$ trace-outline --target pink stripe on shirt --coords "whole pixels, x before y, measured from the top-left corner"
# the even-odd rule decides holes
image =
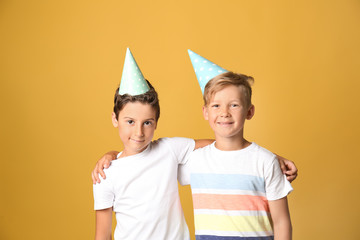
[[[233,195],[211,194],[193,194],[193,201],[194,209],[215,209],[245,211],[264,211],[269,212],[268,202],[266,198],[262,196],[244,195]]]

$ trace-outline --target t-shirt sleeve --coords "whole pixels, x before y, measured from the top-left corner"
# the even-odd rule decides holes
[[[266,195],[268,200],[277,200],[282,198],[288,195],[293,189],[291,185],[284,174],[282,172],[278,161],[276,157],[274,156],[270,162],[269,160],[265,166],[265,177],[266,191]]]
[[[184,164],[182,164],[178,165],[177,179],[181,185],[188,185],[190,184],[190,180],[191,172],[190,167],[191,157],[193,154],[192,152],[189,157],[190,159]]]
[[[173,153],[179,165],[180,164],[184,164],[188,161],[189,156],[193,151],[195,147],[195,141],[192,139],[179,137],[176,137],[172,138],[168,138],[164,139],[170,146],[171,150]]]
[[[94,210],[100,210],[109,208],[113,206],[114,199],[115,197],[112,186],[111,181],[109,178],[108,173],[106,173],[108,178],[104,179],[100,176],[101,182],[94,185],[93,186],[94,206]]]

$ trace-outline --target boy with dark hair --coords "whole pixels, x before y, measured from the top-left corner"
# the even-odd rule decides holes
[[[96,211],[96,240],[105,239],[111,239],[112,210],[115,212],[117,223],[114,235],[115,240],[122,239],[147,239],[186,240],[190,239],[188,230],[183,213],[178,192],[177,175],[178,165],[184,163],[190,153],[197,147],[210,143],[206,141],[201,142],[183,138],[164,138],[152,141],[153,136],[160,113],[159,101],[156,91],[142,75],[130,51],[127,51],[120,88],[116,91],[114,99],[114,111],[112,115],[112,124],[118,129],[120,138],[124,146],[123,151],[118,154],[112,163],[112,167],[105,170],[107,177],[99,184],[93,185],[94,201],[94,207]]]

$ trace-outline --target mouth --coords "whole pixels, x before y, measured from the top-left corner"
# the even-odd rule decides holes
[[[235,122],[217,122],[218,125],[223,126],[230,126]]]
[[[142,143],[146,140],[141,140],[130,138],[130,140],[136,143]]]

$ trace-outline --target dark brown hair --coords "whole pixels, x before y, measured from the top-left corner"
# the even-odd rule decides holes
[[[146,80],[150,88],[151,89],[147,92],[143,94],[133,96],[128,94],[119,95],[119,87],[116,89],[114,99],[114,105],[113,110],[116,115],[117,120],[118,119],[119,113],[125,106],[127,103],[132,102],[138,102],[146,104],[150,104],[153,109],[154,109],[155,113],[156,122],[157,122],[160,116],[160,109],[158,95],[156,91],[149,81]]]
[[[244,95],[245,99],[245,103],[244,103],[248,108],[251,104],[251,102],[252,90],[251,85],[254,81],[253,77],[242,74],[238,74],[233,72],[225,72],[227,73],[220,74],[215,77],[208,82],[205,87],[203,97],[204,101],[204,105],[207,106],[212,96],[217,92],[223,89],[227,86],[232,85],[241,87],[243,90]]]

